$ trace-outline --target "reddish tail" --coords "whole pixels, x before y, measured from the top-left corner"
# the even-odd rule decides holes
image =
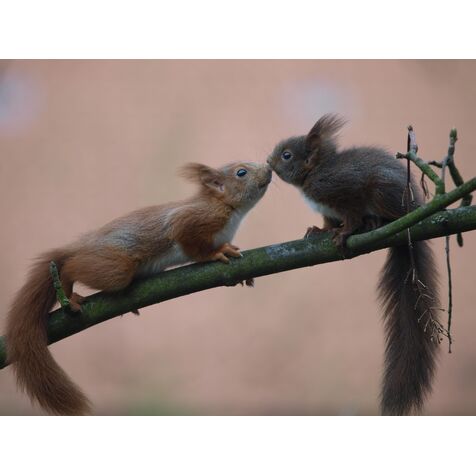
[[[49,312],[56,300],[55,291],[49,269],[49,262],[54,260],[60,269],[66,255],[60,251],[54,251],[42,256],[32,269],[26,283],[19,291],[8,314],[6,335],[7,341],[7,356],[13,366],[19,388],[23,390],[44,409],[51,414],[64,415],[81,415],[90,413],[90,406],[88,400],[81,391],[69,378],[54,360],[47,346],[46,320]]]

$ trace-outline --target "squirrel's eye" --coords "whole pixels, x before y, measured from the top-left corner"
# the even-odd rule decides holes
[[[282,159],[284,160],[288,160],[292,158],[292,153],[290,151],[286,150],[281,154]]]
[[[245,169],[239,169],[236,173],[236,174],[238,177],[242,177],[247,174],[247,170]]]

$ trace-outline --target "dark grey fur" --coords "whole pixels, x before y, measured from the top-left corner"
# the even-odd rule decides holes
[[[406,213],[406,203],[403,199],[407,180],[407,173],[404,165],[383,149],[371,147],[356,147],[339,151],[335,136],[345,122],[336,115],[324,115],[314,126],[308,135],[289,138],[279,143],[267,160],[274,171],[285,181],[298,187],[310,201],[316,203],[324,210],[325,223],[335,226],[339,221],[343,226],[333,231],[344,239],[340,243],[345,244],[345,237],[360,229],[365,229],[369,221],[379,224],[397,219]],[[428,307],[437,305],[437,271],[431,250],[427,242],[414,243],[414,256],[417,275],[434,299],[421,298],[409,274],[411,267],[410,249],[406,246],[391,249],[381,275],[378,290],[383,309],[386,335],[385,367],[381,397],[382,413],[392,415],[403,415],[420,411],[425,397],[431,390],[438,345],[430,339],[430,333],[423,330],[427,319],[419,319]],[[411,208],[424,202],[417,186],[413,184],[415,202]],[[287,150],[293,157],[284,161],[283,154]]]

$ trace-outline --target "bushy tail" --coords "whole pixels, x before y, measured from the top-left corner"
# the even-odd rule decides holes
[[[436,322],[429,320],[431,318],[437,319],[436,314],[428,308],[437,306],[437,272],[431,249],[427,242],[414,242],[413,247],[413,254],[417,277],[421,283],[418,289],[412,278],[412,265],[409,247],[403,246],[390,249],[379,283],[379,296],[383,305],[386,336],[385,367],[381,397],[382,413],[388,415],[408,415],[421,410],[425,397],[430,393],[435,369],[438,345],[434,334]]]
[[[6,335],[7,343],[7,356],[12,365],[17,378],[17,384],[23,390],[44,409],[51,414],[64,415],[80,415],[90,413],[89,402],[78,387],[74,384],[54,360],[47,346],[46,320],[49,312],[56,300],[55,291],[49,269],[49,264],[53,259],[60,269],[66,255],[60,251],[54,251],[41,257],[32,269],[26,283],[17,294],[7,317]]]

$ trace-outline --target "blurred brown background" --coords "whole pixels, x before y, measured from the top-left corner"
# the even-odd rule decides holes
[[[340,112],[351,120],[340,137],[342,145],[366,144],[385,145],[392,153],[406,148],[406,124],[414,124],[422,158],[440,160],[446,152],[450,127],[458,127],[457,160],[464,178],[475,174],[476,62],[468,61],[0,61],[0,187],[1,246],[0,327],[14,293],[22,284],[31,259],[47,248],[62,245],[83,233],[135,208],[180,198],[192,192],[192,187],[175,176],[176,167],[190,160],[215,165],[237,160],[263,161],[278,139],[306,132],[323,112]],[[383,359],[383,333],[374,291],[384,251],[342,263],[328,264],[257,279],[256,289],[218,288],[143,309],[141,317],[126,314],[53,345],[52,350],[61,365],[92,399],[97,414],[376,414]],[[467,233],[463,250],[453,242],[454,305],[454,353],[449,355],[444,342],[434,391],[425,410],[427,414],[474,414],[476,409],[476,377],[474,263],[476,252],[476,233]],[[275,178],[265,198],[249,215],[234,241],[245,249],[302,237],[307,226],[322,222],[305,204],[296,190]],[[39,414],[15,388],[10,368],[0,372],[0,414]],[[434,240],[442,273],[442,297],[446,299],[443,240]]]

